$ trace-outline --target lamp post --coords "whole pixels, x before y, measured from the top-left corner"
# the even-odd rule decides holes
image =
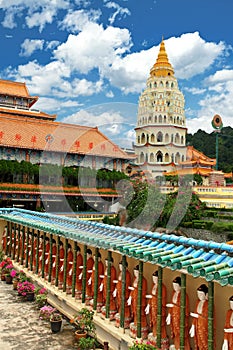
[[[222,121],[221,116],[216,114],[213,118],[212,121],[212,125],[215,130],[214,131],[216,135],[216,165],[215,167],[217,171],[218,169],[218,136],[221,131],[221,130],[223,126],[223,125]]]

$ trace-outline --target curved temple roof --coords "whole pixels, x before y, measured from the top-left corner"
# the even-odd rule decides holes
[[[211,241],[198,240],[172,234],[161,234],[157,232],[146,231],[125,227],[113,226],[97,222],[84,221],[56,215],[48,213],[42,213],[34,212],[22,209],[8,208],[2,208],[0,211],[0,218],[11,222],[16,223],[53,234],[59,235],[89,246],[115,251],[130,257],[155,264],[185,273],[189,274],[195,277],[202,277],[208,281],[217,281],[221,286],[229,285],[233,285],[233,246],[223,243],[218,243]]]

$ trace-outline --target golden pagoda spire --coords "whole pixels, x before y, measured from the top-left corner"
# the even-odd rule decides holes
[[[169,61],[168,58],[165,47],[164,39],[162,35],[162,40],[160,46],[160,48],[156,62],[153,66],[150,71],[150,74],[153,76],[164,77],[168,76],[172,76],[174,75],[174,71],[172,66]]]

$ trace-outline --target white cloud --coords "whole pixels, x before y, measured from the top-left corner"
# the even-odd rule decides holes
[[[45,111],[49,113],[52,112],[52,113],[57,112],[64,108],[68,108],[79,107],[82,105],[77,102],[77,101],[70,100],[64,101],[64,102],[58,99],[54,98],[40,97],[39,99],[33,107],[43,111]]]
[[[81,125],[92,126],[104,127],[106,129],[111,129],[115,122],[116,123],[120,123],[124,122],[124,118],[118,113],[117,112],[109,113],[111,112],[106,112],[96,115],[86,110],[82,110],[63,119],[62,122]]]
[[[60,25],[62,29],[66,29],[74,33],[77,32],[84,30],[85,26],[86,26],[91,22],[96,23],[100,17],[102,11],[98,10],[91,10],[87,11],[88,10],[83,10],[72,11],[70,10],[63,20],[60,24]]]
[[[57,47],[60,43],[59,41],[55,40],[51,41],[47,41],[45,45],[46,45],[45,49],[48,50],[52,50]]]
[[[115,21],[118,16],[119,18],[120,19],[126,17],[126,16],[131,14],[128,8],[124,8],[122,7],[118,4],[114,2],[111,1],[107,2],[106,2],[105,6],[108,8],[113,9],[116,11],[111,15],[109,19],[109,23],[112,25]]]
[[[111,98],[115,97],[114,96],[114,94],[111,90],[106,93],[106,97]]]
[[[198,88],[194,88],[196,87],[191,88],[185,87],[183,90],[188,92],[194,95],[198,95],[202,94],[206,92],[206,89],[202,88],[204,89]]]
[[[27,57],[33,55],[31,54],[38,50],[42,50],[44,45],[44,40],[35,40],[25,39],[23,43],[21,45],[21,50],[20,55],[23,56]]]
[[[69,35],[67,41],[59,46],[54,52],[54,58],[65,63],[74,71],[78,71],[81,73],[86,74],[95,68],[98,68],[102,75],[105,71],[104,67],[109,67],[113,63],[117,56],[122,54],[128,51],[131,45],[131,39],[129,31],[126,29],[115,28],[110,26],[105,29],[102,27],[104,26],[89,22],[82,31],[77,35]]]
[[[215,60],[221,56],[226,48],[223,42],[217,44],[212,42],[205,42],[200,36],[198,32],[188,33],[182,35],[178,38],[173,37],[168,39],[166,42],[166,47],[169,58],[174,67],[177,78],[182,79],[189,79],[198,74],[202,73],[212,66]]]
[[[37,2],[33,0],[2,0],[0,3],[0,8],[5,12],[5,16],[2,23],[4,27],[13,28],[17,26],[17,22],[16,18],[26,14],[25,19],[26,25],[30,28],[35,27],[39,27],[39,30],[42,31],[46,24],[52,23],[58,12],[60,10],[68,9],[70,4],[70,0],[41,0]]]

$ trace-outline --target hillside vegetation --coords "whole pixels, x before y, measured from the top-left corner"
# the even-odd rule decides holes
[[[219,134],[218,141],[219,146],[218,151],[219,155],[218,160],[218,169],[225,172],[229,172],[233,171],[233,128],[229,127],[223,127]],[[210,134],[204,131],[199,129],[196,133],[192,134],[187,134],[187,144],[192,146],[206,155],[212,158],[216,158],[216,136],[215,132],[210,133]]]

